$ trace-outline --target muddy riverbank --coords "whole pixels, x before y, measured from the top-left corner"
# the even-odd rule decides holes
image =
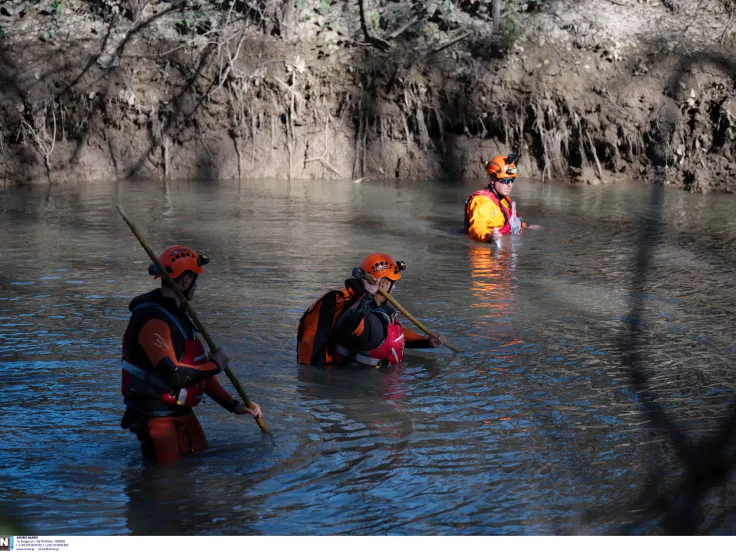
[[[491,1],[387,2],[380,0],[207,3],[78,2],[7,0],[0,4],[0,177],[6,183],[47,180],[293,178],[470,178],[482,176],[481,160],[509,148],[522,151],[521,174],[596,184],[658,176],[667,184],[698,192],[735,190],[736,161],[733,142],[735,107],[732,9],[729,1],[664,3],[603,0],[588,2],[506,2],[496,19]]]

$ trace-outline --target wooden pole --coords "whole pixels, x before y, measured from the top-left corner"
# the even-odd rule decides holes
[[[116,207],[121,216],[129,227],[153,262],[154,262],[167,285],[176,293],[182,305],[193,321],[204,338],[211,352],[217,351],[218,347],[199,319],[196,313],[180,289],[163,267],[156,256],[137,229],[135,225],[127,216],[119,205]],[[240,397],[247,408],[253,409],[253,404],[249,399],[244,389],[228,366],[223,370],[237,391]],[[271,433],[261,416],[255,420],[263,432],[269,434]]]
[[[415,318],[394,299],[389,293],[385,292],[379,288],[378,292],[384,297],[408,319],[420,329],[420,330],[429,335],[436,338],[437,334],[430,330]],[[361,275],[370,283],[375,283],[376,281],[374,277],[361,269],[360,270]],[[448,343],[443,344],[456,353],[462,352],[460,349]]]

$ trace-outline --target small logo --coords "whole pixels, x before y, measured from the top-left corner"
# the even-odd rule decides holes
[[[153,335],[153,344],[163,351],[168,351],[168,347],[167,343],[160,334],[156,333],[154,334]]]
[[[0,536],[0,552],[13,550],[13,536]]]

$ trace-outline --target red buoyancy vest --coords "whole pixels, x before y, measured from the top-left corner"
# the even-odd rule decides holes
[[[467,233],[470,228],[470,224],[467,212],[467,205],[471,202],[473,198],[479,195],[482,195],[492,200],[499,208],[504,216],[505,224],[499,231],[503,236],[511,233],[510,223],[511,213],[503,204],[496,194],[492,191],[486,188],[473,192],[466,200],[465,204],[466,208],[465,215],[465,232]],[[508,195],[505,199],[511,205],[512,199]],[[517,217],[521,218],[521,217],[517,210]]]
[[[397,320],[392,319],[387,328],[387,335],[385,340],[376,348],[367,353],[357,353],[356,359],[359,363],[377,366],[386,364],[395,365],[400,363],[403,358],[405,344],[405,340],[402,326]]]
[[[171,388],[160,376],[148,369],[142,368],[133,364],[128,357],[127,351],[124,347],[122,364],[122,394],[126,398],[133,393],[145,395],[157,399],[166,404],[175,407],[192,407],[197,405],[203,397],[206,379],[185,388]],[[193,331],[191,339],[175,316],[157,303],[150,302],[139,305],[133,311],[146,307],[154,307],[166,314],[169,319],[173,322],[172,326],[178,330],[185,341],[185,347],[183,352],[177,360],[181,363],[195,366],[204,364],[208,362],[208,356],[201,341]],[[161,416],[170,415],[171,411],[164,411],[147,412],[151,416]],[[127,341],[127,329],[126,336],[123,341],[125,347]]]

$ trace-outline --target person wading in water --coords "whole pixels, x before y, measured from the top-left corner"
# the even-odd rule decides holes
[[[129,305],[131,317],[123,338],[122,351],[122,392],[126,409],[120,426],[135,433],[140,441],[143,457],[164,464],[178,461],[180,454],[202,452],[207,446],[206,438],[193,409],[206,394],[228,411],[238,415],[249,414],[256,418],[262,415],[261,407],[254,403],[252,411],[226,392],[215,375],[229,366],[229,360],[222,348],[209,356],[198,334],[198,330],[183,308],[175,292],[163,280],[160,288],[134,298]],[[187,299],[191,302],[197,288],[197,281],[209,259],[182,245],[174,245],[165,249],[157,258]],[[157,278],[161,277],[155,264],[149,266],[149,273]]]
[[[328,292],[308,309],[301,319],[297,339],[297,358],[302,364],[317,365],[322,364],[347,365],[356,362],[361,365],[377,367],[401,362],[405,348],[436,348],[446,343],[446,338],[438,333],[436,337],[421,335],[402,327],[397,318],[398,313],[377,290],[390,293],[406,266],[402,261],[395,262],[391,256],[383,253],[374,253],[366,257],[354,272],[353,278],[346,280],[344,290]],[[361,271],[375,279],[373,284],[361,276]]]
[[[528,226],[515,211],[510,194],[518,171],[516,164],[518,156],[512,153],[507,156],[497,156],[485,163],[486,171],[490,179],[487,187],[476,191],[467,198],[465,204],[465,218],[464,229],[471,239],[486,242],[495,242],[503,235],[520,233],[526,228],[535,229],[542,228],[536,225]]]

